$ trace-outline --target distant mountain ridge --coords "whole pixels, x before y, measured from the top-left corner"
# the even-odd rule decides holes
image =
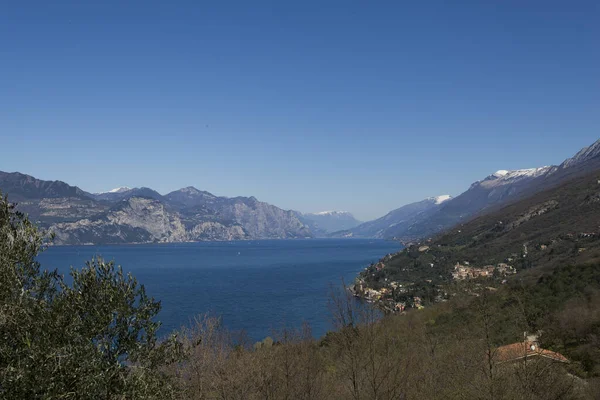
[[[361,224],[350,212],[344,211],[322,211],[324,212],[310,213],[301,213],[297,212],[298,218],[309,227],[316,236],[326,236],[331,233],[342,230],[350,229]]]
[[[93,193],[95,194],[88,193],[89,196],[96,200],[116,201],[126,199],[133,197],[138,197],[151,198],[157,200],[162,200],[163,196],[155,190],[145,187],[138,188],[122,188],[114,189],[108,192],[100,193]]]
[[[596,159],[600,156],[600,139],[593,144],[580,150],[576,155],[564,161],[559,167],[560,169],[564,169]]]
[[[98,195],[108,193],[121,193],[126,192],[130,190],[132,190],[133,189],[126,186],[125,187],[121,187],[115,188],[106,192],[95,193]]]
[[[32,220],[55,234],[55,244],[89,244],[167,242],[280,238],[298,238],[313,237],[310,229],[297,218],[295,212],[283,210],[252,197],[221,197],[189,187],[174,191],[164,196],[150,188],[120,188],[108,192],[92,194],[60,181],[44,181],[25,174],[0,172],[0,190],[16,203],[18,209],[29,214]]]
[[[394,238],[409,228],[419,220],[425,218],[436,210],[440,208],[443,203],[451,199],[450,195],[442,195],[444,196],[430,197],[421,201],[405,205],[397,209],[393,210],[384,216],[375,220],[363,223],[351,229],[335,232],[330,236],[337,237],[372,238]]]
[[[295,211],[287,211],[260,201],[253,197],[220,197],[190,186],[162,195],[153,189],[121,187],[102,193],[89,193],[61,181],[45,181],[17,172],[12,173],[0,172],[0,190],[41,226],[55,232],[58,244],[119,243],[279,238],[328,237],[351,237],[395,239],[407,242],[431,236],[525,197],[547,189],[600,167],[600,139],[558,165],[516,170],[499,170],[479,181],[474,182],[465,192],[453,198],[448,195],[433,197],[398,208],[375,220],[362,223],[345,211],[326,211],[306,214]]]
[[[14,201],[25,199],[29,199],[42,197],[49,198],[69,197],[80,198],[85,198],[90,195],[77,187],[71,186],[61,181],[47,181],[39,180],[31,176],[17,172],[9,173],[0,171],[0,182],[2,182],[1,190],[5,193],[12,193]]]
[[[332,233],[332,237],[352,237],[396,239],[406,242],[429,237],[458,224],[463,223],[477,215],[491,211],[497,208],[538,192],[550,188],[574,177],[583,174],[600,166],[600,139],[589,146],[584,148],[572,157],[565,160],[561,165],[515,170],[499,170],[479,181],[474,182],[465,192],[453,198],[446,198],[438,204],[431,198],[401,207],[376,220],[367,222],[348,230]]]
[[[443,204],[436,212],[424,219],[415,223],[405,232],[398,236],[405,241],[428,237],[434,235],[459,223],[465,222],[475,216],[490,211],[564,182],[578,175],[584,174],[597,168],[600,164],[600,139],[591,145],[583,149],[573,157],[566,160],[560,165],[509,171],[501,170],[483,179],[472,184],[468,190]]]
[[[546,175],[550,170],[538,172],[542,175],[534,178],[553,183],[551,187],[538,190],[533,194],[480,214],[433,237],[415,241],[399,252],[385,257],[362,271],[356,281],[359,295],[369,297],[370,288],[376,288],[381,294],[377,302],[392,311],[399,301],[417,308],[423,298],[432,303],[446,300],[454,295],[455,284],[465,280],[476,280],[477,284],[466,289],[470,295],[478,296],[481,291],[496,290],[505,285],[512,285],[520,291],[527,285],[538,285],[560,268],[576,266],[561,285],[556,286],[556,292],[562,292],[567,285],[580,294],[585,292],[572,281],[573,272],[587,264],[597,269],[600,257],[600,162],[597,153],[587,152],[587,157],[579,157],[579,162],[553,167],[551,175]],[[596,280],[592,275],[586,274],[585,280]],[[397,287],[407,287],[399,292],[393,292]],[[494,180],[509,174],[500,173]],[[537,189],[546,185],[538,182]]]

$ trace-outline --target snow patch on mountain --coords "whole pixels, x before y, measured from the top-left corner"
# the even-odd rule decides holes
[[[434,198],[435,202],[435,204],[441,204],[453,198],[449,195],[442,195]]]
[[[529,177],[536,177],[541,175],[547,172],[551,167],[547,166],[542,167],[526,169],[513,170],[507,171],[509,170],[501,170],[496,172],[495,176],[500,179],[505,180],[512,180],[516,178]]]
[[[342,211],[321,211],[323,212],[309,213],[298,213],[302,222],[309,226],[313,232],[315,232],[317,236],[323,236],[326,234],[349,229],[358,226],[362,222],[357,220],[350,212]]]
[[[341,215],[350,214],[349,212],[345,211],[321,211],[323,212],[311,213],[314,215]]]
[[[436,196],[427,198],[424,200],[422,201],[428,201],[433,202],[437,205],[441,204],[453,198],[452,197],[451,195],[439,195],[441,196]]]
[[[596,141],[596,142],[589,146],[584,148],[578,152],[575,156],[564,161],[561,165],[562,168],[566,168],[592,159],[596,157],[600,156],[600,139]]]
[[[109,193],[123,193],[131,190],[133,189],[126,186],[122,187],[120,187],[112,189],[106,192],[102,192],[96,193],[95,194],[99,195]]]
[[[475,182],[474,185],[480,184],[481,185],[488,188],[498,186],[509,184],[525,179],[533,179],[548,173],[555,168],[551,166],[545,166],[543,167],[526,169],[512,170],[499,170],[492,174],[482,181]]]

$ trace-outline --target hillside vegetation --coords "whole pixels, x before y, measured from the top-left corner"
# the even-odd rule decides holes
[[[382,318],[371,308],[359,307],[349,292],[332,295],[331,306],[335,330],[319,340],[313,339],[308,326],[300,330],[282,328],[258,343],[250,343],[242,332],[227,332],[217,318],[199,317],[195,325],[159,342],[155,336],[159,303],[147,297],[142,286],[111,263],[95,260],[81,271],[72,271],[73,283],[68,285],[57,273],[43,271],[34,256],[42,249],[43,234],[4,200],[0,201],[0,398],[7,399],[326,399],[600,399],[600,264],[575,257],[573,263],[556,261],[553,268],[537,270],[537,278],[515,279],[493,291],[476,289],[477,282],[467,281],[456,284],[464,289],[447,301],[421,310]],[[506,358],[506,348],[523,342],[523,332],[535,333],[545,353],[561,357]]]
[[[567,182],[576,177],[580,177],[592,171],[600,169],[600,139],[593,143],[559,165],[515,170],[500,170],[471,184],[467,190],[455,197],[441,196],[406,205],[389,213],[383,217],[376,220],[367,222],[349,230],[335,233],[334,237],[371,237],[400,240],[406,242],[432,237],[459,224],[463,224],[478,215],[491,212],[507,205]]]
[[[418,297],[425,304],[448,299],[452,294],[464,289],[457,283],[465,279],[472,279],[481,286],[497,286],[504,281],[523,280],[535,281],[543,273],[566,264],[581,264],[600,261],[600,173],[596,171],[579,177],[488,214],[476,218],[465,224],[459,225],[433,239],[410,244],[405,250],[381,260],[361,273],[356,286],[361,296],[368,296],[369,288],[384,292],[379,301],[383,304],[406,302],[408,306],[415,306],[414,298]],[[487,267],[490,275],[485,277]]]

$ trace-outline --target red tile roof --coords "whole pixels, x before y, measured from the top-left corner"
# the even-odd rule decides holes
[[[568,362],[569,360],[564,356],[562,354],[540,348],[535,342],[525,341],[504,346],[497,348],[494,354],[494,360],[499,363],[512,361],[537,356],[547,358],[561,362]]]

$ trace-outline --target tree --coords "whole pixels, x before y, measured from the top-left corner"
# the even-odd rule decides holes
[[[175,396],[175,387],[160,368],[176,359],[178,346],[174,338],[161,342],[156,339],[156,331],[159,325],[154,319],[160,309],[160,303],[147,296],[143,287],[130,275],[126,275],[112,262],[94,259],[84,269],[71,271],[72,283],[68,284],[56,271],[44,271],[36,260],[38,253],[44,249],[44,243],[49,237],[39,230],[4,197],[0,197],[0,398],[12,399],[53,398],[70,399],[103,399],[170,398]]]

